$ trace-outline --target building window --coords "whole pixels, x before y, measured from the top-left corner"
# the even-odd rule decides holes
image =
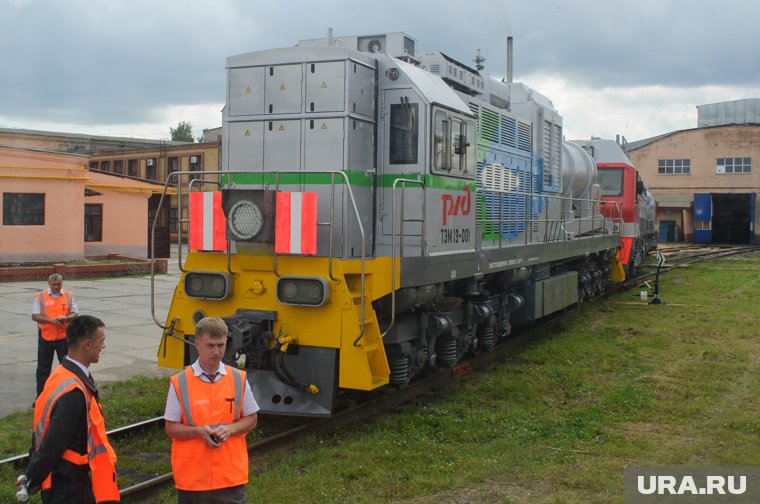
[[[113,171],[114,173],[118,174],[122,174],[124,173],[123,160],[114,160]]]
[[[102,242],[102,204],[85,204],[84,227],[84,242]]]
[[[157,175],[156,158],[148,158],[146,161],[146,178],[150,180],[157,180]]]
[[[170,231],[173,232],[177,232],[178,228],[178,209],[176,208],[170,208]]]
[[[690,159],[665,159],[667,160],[660,159],[658,165],[658,175],[690,175]]]
[[[168,165],[169,173],[173,173],[179,171],[179,158],[177,157],[169,157],[168,160]]]
[[[31,193],[3,193],[3,225],[44,225],[45,221],[44,217],[45,213],[45,194]]]
[[[199,155],[190,155],[188,159],[189,161],[189,171],[198,173],[191,173],[189,179],[190,181],[203,178],[201,172],[202,172],[201,159],[203,158]]]
[[[188,158],[189,163],[191,170],[197,171],[201,169],[200,168],[202,157],[201,155],[190,155]]]
[[[716,173],[718,174],[751,173],[751,157],[739,157],[737,158],[718,158],[716,162]]]
[[[100,164],[100,170],[104,172],[108,172],[110,169],[110,161],[101,161]]]
[[[99,163],[96,161],[90,161],[89,164],[89,169],[92,170],[98,170]]]
[[[133,177],[137,177],[138,175],[138,160],[136,159],[129,159],[127,162],[127,175]]]

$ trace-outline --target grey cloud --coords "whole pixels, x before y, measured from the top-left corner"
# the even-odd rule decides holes
[[[405,31],[419,40],[418,48],[440,50],[470,65],[478,47],[487,59],[486,66],[493,74],[505,74],[505,43],[507,35],[515,36],[515,78],[535,72],[554,73],[579,84],[595,87],[742,85],[757,85],[760,69],[753,49],[760,45],[760,32],[754,28],[760,20],[760,4],[747,0],[701,3],[682,0],[643,0],[634,3],[615,0],[548,1],[480,0],[457,2],[425,0],[347,1],[268,0],[126,1],[93,2],[85,0],[0,0],[0,57],[4,63],[0,78],[0,109],[5,116],[53,121],[110,124],[150,121],[156,106],[224,102],[224,65],[226,56],[254,50],[295,45],[298,39],[324,36],[328,27],[334,27],[336,35]]]

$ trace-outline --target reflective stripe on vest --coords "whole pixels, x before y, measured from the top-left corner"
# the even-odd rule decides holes
[[[83,465],[88,463],[88,454],[80,454],[72,450],[68,449],[63,452],[62,457],[65,460],[77,465]]]
[[[115,465],[116,457],[106,438],[104,421],[98,402],[94,400],[86,386],[74,373],[62,366],[58,366],[49,377],[35,407],[35,450],[39,450],[49,424],[50,416],[55,403],[61,396],[75,388],[79,389],[85,395],[87,418],[87,454],[80,454],[70,449],[64,451],[61,458],[75,465],[83,465],[88,464],[92,474],[92,487],[96,502],[119,501],[120,497],[116,481]],[[51,474],[48,474],[40,487],[45,490],[51,488],[52,482]]]
[[[181,410],[189,426],[196,426],[192,414],[190,407],[189,392],[187,382],[187,371],[192,368],[187,368],[177,374],[178,388],[177,393],[179,394]],[[243,374],[236,368],[226,365],[225,366],[227,373],[232,375],[234,388],[234,415],[233,422],[238,421],[241,416],[243,388]]]
[[[180,404],[184,416],[189,426],[196,426],[192,416],[190,405],[189,394],[187,382],[187,368],[178,374],[178,390],[176,390],[180,397]]]
[[[49,420],[49,416],[53,405],[64,392],[68,392],[71,386],[76,386],[81,384],[80,379],[73,377],[64,381],[53,391],[49,394],[47,399],[44,404],[44,408],[41,416],[35,427],[35,443],[38,448],[40,445]],[[88,395],[84,390],[86,400],[88,411],[89,409],[89,400]]]
[[[55,317],[62,316],[67,316],[71,314],[72,299],[73,299],[71,292],[62,289],[60,296],[55,297],[47,295],[47,299],[51,300],[53,305],[59,306],[62,308],[56,308],[51,316]],[[55,341],[65,339],[68,322],[64,322],[60,326],[56,326],[50,323],[38,323],[42,338],[48,341]],[[40,314],[44,317],[48,317],[48,309],[46,305],[46,299],[47,291],[42,291],[37,293],[37,300],[40,307]],[[58,300],[65,301],[65,305]]]
[[[46,291],[39,292],[38,300],[41,310],[41,315],[47,316],[46,312],[46,308],[44,298]],[[71,314],[70,313],[72,302],[72,296],[70,292],[62,289],[60,294],[64,294],[67,301],[67,314]]]
[[[200,436],[184,439],[172,438],[172,468],[176,488],[180,490],[193,491],[204,491],[240,485],[248,483],[248,454],[244,434],[229,437],[217,447],[211,449]],[[230,366],[225,365],[226,374],[213,384],[209,383],[194,375],[191,368],[187,368],[170,379],[179,400],[184,424],[196,426],[206,425],[212,428],[218,425],[234,423],[242,417],[243,395],[246,377],[245,372]]]

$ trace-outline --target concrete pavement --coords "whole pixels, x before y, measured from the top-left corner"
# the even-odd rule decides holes
[[[72,290],[81,313],[96,316],[106,323],[106,345],[99,362],[90,368],[98,383],[120,381],[136,376],[168,376],[177,370],[159,368],[155,362],[162,331],[151,317],[150,300],[150,275],[142,276],[73,280],[64,279],[64,289]],[[37,328],[31,317],[34,293],[47,287],[46,281],[0,283],[0,340],[3,350],[0,356],[0,417],[16,411],[31,410],[36,391],[35,378],[37,347]],[[160,322],[165,320],[179,275],[176,257],[169,261],[168,273],[155,276],[155,314]],[[54,367],[58,364],[54,358]]]

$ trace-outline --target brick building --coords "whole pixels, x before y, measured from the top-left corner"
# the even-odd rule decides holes
[[[682,241],[704,243],[754,243],[760,239],[754,224],[760,221],[760,212],[755,203],[760,184],[760,174],[752,161],[760,159],[760,100],[752,99],[698,106],[698,128],[682,130],[627,144],[626,149],[628,156],[653,194],[658,205],[657,217],[660,241]]]
[[[219,182],[219,174],[203,174],[220,170],[221,142],[214,141],[203,143],[161,144],[157,146],[103,151],[92,154],[89,161],[89,170],[116,174],[138,180],[163,184],[167,182],[168,177],[175,172],[188,172],[180,176],[176,175],[169,181],[171,186],[181,185],[182,197],[181,206],[178,195],[171,195],[168,204],[168,219],[160,219],[161,233],[168,232],[174,242],[177,238],[177,232],[181,222],[184,235],[183,242],[187,240],[187,225],[189,202],[188,192],[190,181],[195,180],[194,186],[199,186],[201,179],[214,184]],[[158,204],[160,194],[151,198],[149,210],[149,221],[153,221],[153,212]]]
[[[145,225],[148,214],[148,201],[152,194],[161,191],[161,186],[107,174],[90,172],[87,168],[88,156],[32,149],[0,146],[0,197],[2,201],[0,212],[0,263],[60,262],[81,260],[86,256],[114,254],[138,258],[148,257],[148,238]]]
[[[218,182],[219,178],[217,174],[201,176],[200,172],[221,170],[221,128],[203,131],[207,141],[199,143],[79,134],[8,128],[0,128],[0,146],[91,156],[85,163],[92,173],[101,172],[152,184],[164,184],[170,174],[177,171],[199,172],[195,174],[183,175],[181,182],[184,195],[181,203],[173,191],[157,219],[158,249],[157,257],[168,257],[169,240],[176,240],[181,219],[188,219],[188,199],[186,194],[190,180],[194,178]],[[156,209],[161,198],[160,191],[149,198],[147,223],[153,223]],[[187,231],[186,220],[182,230]]]

